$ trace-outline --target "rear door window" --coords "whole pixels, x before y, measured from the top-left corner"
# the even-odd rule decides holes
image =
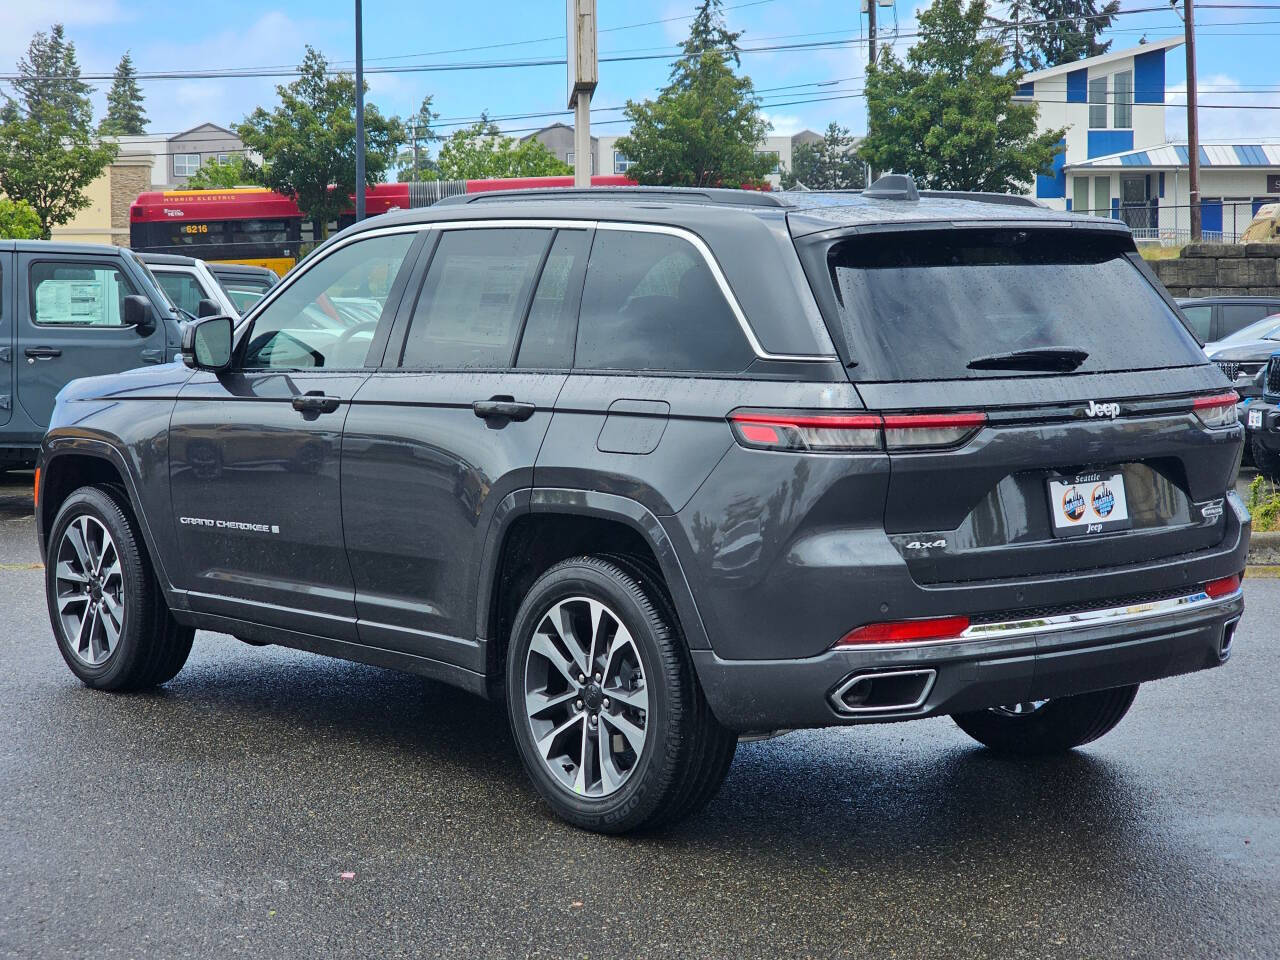
[[[1044,375],[1044,369],[983,369],[970,363],[998,355],[1063,348],[1088,354],[1074,372],[1095,373],[1202,364],[1205,356],[1174,311],[1130,259],[1125,240],[1064,230],[966,229],[866,234],[835,241],[827,251],[826,264],[855,380],[924,380]]]
[[[684,238],[661,233],[602,229],[596,233],[588,266],[581,306],[574,368],[590,370],[704,372],[736,373],[745,369],[755,357],[712,272],[698,250]]]
[[[401,358],[401,367],[423,369],[510,368],[528,300],[553,231],[546,229],[482,228],[444,231],[435,250],[413,312]]]

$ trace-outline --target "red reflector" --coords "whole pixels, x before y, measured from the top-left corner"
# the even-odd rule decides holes
[[[751,442],[767,444],[777,444],[781,441],[774,426],[770,425],[746,422],[739,426],[743,437]]]
[[[837,642],[836,647],[866,644],[885,644],[948,639],[960,636],[971,625],[968,616],[948,617],[869,624],[852,630]]]
[[[1211,598],[1218,598],[1232,594],[1240,589],[1241,581],[1240,575],[1233,575],[1207,583],[1205,587],[1205,593]]]
[[[39,505],[41,468],[37,467],[34,473],[33,490],[33,506],[38,509]]]
[[[969,428],[977,427],[986,423],[988,417],[983,413],[951,413],[949,414],[919,414],[899,415],[893,414],[884,416],[884,426],[889,429],[922,429]]]
[[[1193,400],[1193,409],[1197,410],[1230,406],[1234,406],[1240,402],[1239,395],[1233,392],[1218,395],[1197,397]]]

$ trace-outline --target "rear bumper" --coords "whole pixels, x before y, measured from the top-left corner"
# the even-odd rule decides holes
[[[1228,658],[1234,630],[1245,608],[1242,590],[1231,595],[1145,611],[1127,607],[1130,615],[1071,624],[1020,625],[997,636],[972,636],[959,641],[830,651],[820,656],[796,660],[730,661],[718,658],[711,650],[692,653],[702,686],[716,717],[729,728],[743,732],[915,719],[1134,684],[1218,666]],[[918,683],[901,687],[901,704],[861,708],[842,706],[837,696],[857,676],[918,677]]]

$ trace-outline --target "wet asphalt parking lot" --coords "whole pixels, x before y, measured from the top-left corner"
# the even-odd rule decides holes
[[[202,633],[184,671],[160,692],[122,697],[83,689],[59,660],[46,617],[25,476],[0,484],[0,872],[0,957],[726,957],[1081,957],[1280,957],[1280,580],[1246,581],[1247,611],[1229,664],[1222,669],[1147,685],[1126,720],[1108,737],[1067,757],[1032,762],[999,760],[970,742],[948,719],[796,734],[741,746],[723,790],[706,812],[665,833],[622,839],[586,835],[551,818],[525,780],[499,707],[415,677]]]

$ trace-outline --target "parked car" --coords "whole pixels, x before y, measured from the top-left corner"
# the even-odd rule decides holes
[[[33,466],[59,390],[70,380],[121,371],[142,365],[168,363],[177,357],[180,340],[179,316],[133,252],[114,246],[0,239],[0,470]]]
[[[201,316],[224,314],[238,319],[241,311],[216,280],[205,261],[180,255],[141,253],[139,257],[152,273],[160,287],[174,305],[191,319]]]
[[[1280,313],[1280,297],[1225,296],[1200,298],[1178,298],[1177,302],[1188,322],[1199,338],[1206,343],[1221,341],[1235,333],[1273,314]]]
[[[1243,437],[1230,384],[1207,358],[1119,222],[943,195],[923,197],[900,175],[856,195],[630,188],[486,193],[362,221],[321,245],[235,327],[223,316],[187,325],[182,353],[189,370],[86,379],[65,390],[42,450],[38,523],[53,634],[68,667],[89,687],[124,691],[166,682],[182,668],[197,628],[415,672],[506,702],[517,750],[537,789],[559,816],[588,829],[614,833],[684,817],[714,796],[742,735],[949,715],[978,742],[1013,755],[1063,752],[1102,736],[1124,717],[1141,683],[1223,664],[1241,614],[1250,517],[1232,486]],[[379,304],[376,319],[321,327],[309,315],[347,301]]]
[[[1280,348],[1280,312],[1264,318],[1219,341],[1205,344],[1205,352],[1232,382],[1242,399],[1259,396],[1261,391],[1255,384],[1259,373],[1266,365],[1272,353]]]
[[[207,264],[210,270],[234,304],[238,312],[242,314],[264,297],[268,291],[279,282],[280,276],[274,271],[264,267],[242,264],[211,262]]]
[[[1260,472],[1273,482],[1280,483],[1280,351],[1271,357],[1263,375],[1263,396],[1250,403],[1246,415],[1254,463]]]

